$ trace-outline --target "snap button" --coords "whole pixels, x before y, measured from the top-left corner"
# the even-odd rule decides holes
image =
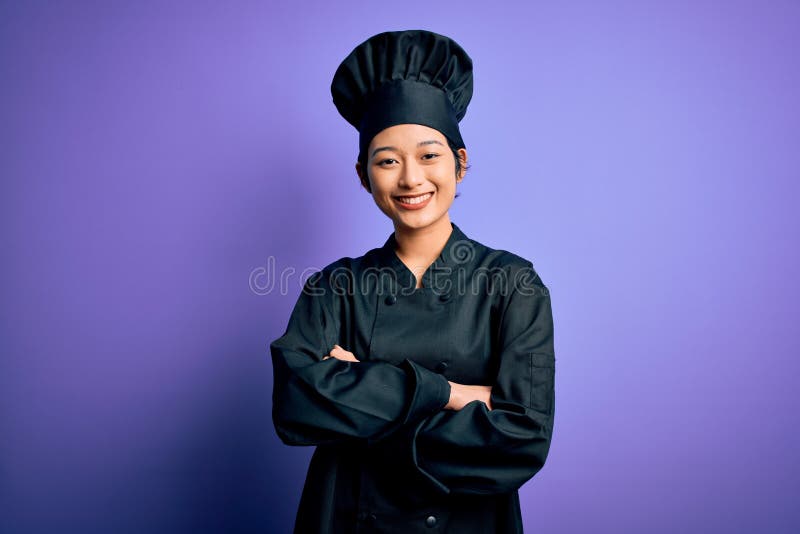
[[[443,302],[449,301],[451,299],[451,295],[448,293],[444,293],[446,294],[442,294],[439,296],[439,300]]]
[[[446,362],[442,361],[443,362],[440,362],[436,365],[435,370],[438,373],[442,373],[447,369],[448,365]]]
[[[395,295],[390,295],[386,297],[385,302],[388,305],[392,305],[396,303],[397,299]]]
[[[370,513],[367,517],[367,521],[371,523],[372,523],[376,522],[377,518],[374,514]]]
[[[426,518],[425,522],[427,527],[432,527],[436,525],[437,521],[436,517],[432,515],[431,515]]]

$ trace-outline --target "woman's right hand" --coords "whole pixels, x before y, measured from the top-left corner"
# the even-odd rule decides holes
[[[475,400],[478,400],[485,403],[490,411],[492,407],[490,398],[492,389],[492,386],[474,385],[466,385],[448,381],[451,387],[450,398],[449,403],[443,408],[459,411],[467,404]]]

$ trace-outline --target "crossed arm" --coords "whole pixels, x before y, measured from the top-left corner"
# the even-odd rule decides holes
[[[448,381],[451,387],[449,400],[444,409],[459,411],[467,404],[473,401],[478,400],[486,404],[488,409],[492,410],[491,397],[492,387],[481,385],[466,385],[457,383],[452,381]],[[332,350],[321,359],[334,358],[344,361],[360,362],[352,352],[346,350],[336,343]]]

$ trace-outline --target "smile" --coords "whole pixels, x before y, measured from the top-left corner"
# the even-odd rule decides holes
[[[399,204],[403,206],[413,206],[416,208],[421,207],[426,204],[433,194],[432,192],[428,192],[420,195],[414,196],[404,196],[394,197]]]

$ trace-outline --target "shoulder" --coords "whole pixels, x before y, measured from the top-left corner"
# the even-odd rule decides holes
[[[306,285],[310,287],[325,290],[329,290],[334,294],[349,291],[365,272],[376,267],[376,256],[380,249],[374,248],[359,257],[343,256],[327,264],[319,270],[314,272],[308,277]]]
[[[481,267],[496,275],[504,278],[515,289],[546,288],[542,279],[531,260],[511,251],[492,247],[475,242],[479,245],[483,257],[479,263]]]

